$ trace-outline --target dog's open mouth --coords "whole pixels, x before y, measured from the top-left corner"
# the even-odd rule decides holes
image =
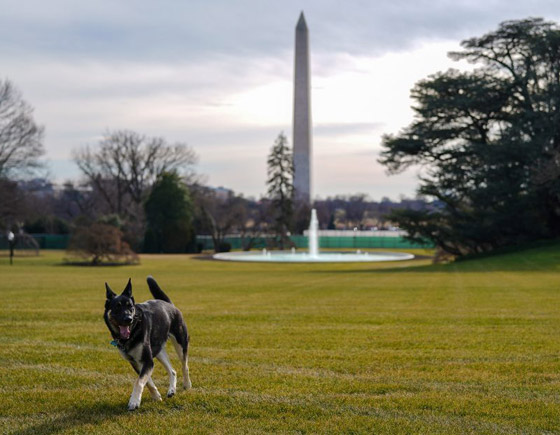
[[[128,339],[129,338],[131,333],[130,328],[130,326],[123,326],[119,325],[119,329],[121,337],[121,338],[126,339]]]

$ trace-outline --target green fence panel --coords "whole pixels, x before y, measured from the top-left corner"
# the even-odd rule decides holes
[[[354,237],[327,237],[323,236],[319,238],[319,244],[321,249],[372,249],[380,248],[391,249],[404,249],[433,248],[433,244],[428,243],[422,244],[413,243],[401,237],[365,237],[360,236]],[[40,249],[56,249],[63,250],[67,249],[71,235],[33,234],[33,238],[37,241]],[[225,238],[225,242],[229,243],[232,250],[241,250],[249,240],[240,236],[231,236]],[[295,235],[290,237],[291,240],[297,249],[308,249],[308,237],[303,235]],[[272,236],[265,236],[253,240],[252,245],[252,249],[262,249],[268,247],[273,238]],[[203,250],[213,250],[214,246],[211,236],[197,236],[195,241],[202,246]],[[8,248],[7,238],[0,236],[0,249],[4,250]],[[15,247],[19,249],[23,249],[20,245]]]
[[[70,235],[35,234],[29,235],[36,241],[40,249],[47,249],[45,250],[53,249],[57,249],[63,250],[67,248],[70,239]],[[8,243],[6,237],[0,237],[0,249],[8,249]],[[28,244],[22,244],[16,242],[16,249],[35,249]]]

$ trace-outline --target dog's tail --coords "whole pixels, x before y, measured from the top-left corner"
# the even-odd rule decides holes
[[[147,277],[147,281],[149,288],[150,291],[155,299],[162,300],[169,303],[172,303],[168,296],[167,296],[159,286],[153,277],[151,275]]]

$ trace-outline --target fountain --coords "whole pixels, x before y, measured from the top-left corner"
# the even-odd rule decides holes
[[[311,217],[309,230],[308,237],[308,244],[309,256],[312,258],[318,258],[319,254],[318,231],[318,220],[316,214],[316,210],[312,208]]]
[[[296,252],[295,247],[288,251],[270,251],[264,248],[262,251],[232,252],[214,254],[213,258],[218,260],[252,262],[280,262],[303,263],[348,262],[373,262],[392,261],[409,260],[414,258],[414,255],[406,253],[386,252],[363,252],[359,250],[355,252],[319,252],[318,223],[315,209],[313,209],[311,215],[311,219],[308,237],[309,243],[308,248],[308,252]]]

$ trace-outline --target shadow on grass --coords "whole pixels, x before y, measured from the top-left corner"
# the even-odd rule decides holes
[[[338,274],[384,274],[407,273],[479,273],[510,272],[532,272],[536,273],[551,272],[560,272],[560,241],[556,239],[535,242],[526,244],[501,248],[491,252],[469,256],[454,262],[445,264],[417,264],[412,263],[384,267],[341,269],[328,270],[329,273]],[[415,260],[425,259],[430,257],[416,256]],[[309,273],[325,273],[323,269]]]
[[[560,261],[546,261],[540,262],[529,259],[526,261],[496,261],[468,260],[444,264],[414,265],[409,265],[383,268],[359,269],[324,270],[310,271],[308,273],[318,273],[347,274],[418,274],[427,273],[431,274],[436,273],[446,274],[457,273],[484,273],[507,272],[532,272],[536,273],[551,272],[558,272]]]
[[[20,258],[36,257],[40,257],[40,254],[36,254],[34,251],[30,252],[22,251],[16,251],[13,258],[15,259]],[[9,252],[4,252],[0,251],[0,258],[8,258],[10,257]]]
[[[194,260],[203,261],[210,261],[215,262],[222,261],[224,260],[217,260],[213,258],[213,254],[199,254],[192,256],[193,261]]]
[[[81,426],[93,424],[96,425],[120,415],[125,415],[130,412],[126,410],[126,406],[122,403],[117,403],[102,402],[87,406],[76,406],[71,413],[40,423],[31,426],[11,433],[12,435],[53,434],[72,429],[77,429]]]
[[[346,274],[384,274],[407,273],[421,273],[444,272],[453,272],[453,270],[441,269],[443,265],[404,265],[404,266],[373,268],[356,268],[334,269],[324,270],[326,269],[316,270],[310,270],[306,273],[315,274],[322,274],[326,273],[338,275],[339,274],[343,275]]]
[[[113,262],[99,263],[95,264],[90,262],[68,262],[64,261],[55,265],[59,266],[63,266],[84,267],[114,267],[129,266],[133,266],[140,265],[140,263],[111,263]]]

